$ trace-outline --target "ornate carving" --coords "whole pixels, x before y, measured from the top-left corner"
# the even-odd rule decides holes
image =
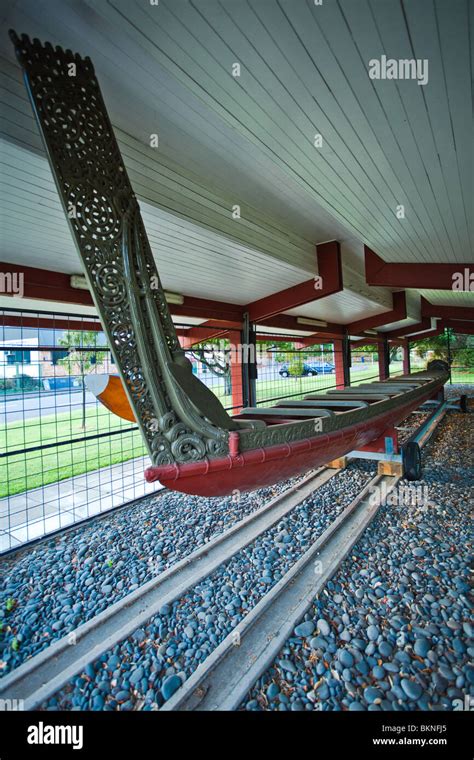
[[[211,424],[179,389],[166,367],[172,361],[182,361],[183,356],[156,268],[136,198],[129,181],[90,59],[56,47],[10,32],[17,56],[23,68],[27,87],[59,191],[89,283],[115,358],[154,464],[194,461],[227,452],[227,432]]]

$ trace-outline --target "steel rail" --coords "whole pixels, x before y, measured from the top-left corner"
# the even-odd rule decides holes
[[[331,524],[284,576],[260,601],[162,707],[160,711],[222,711],[235,710],[260,676],[271,664],[299,621],[347,556],[354,545],[375,516],[381,504],[381,499],[400,481],[400,476],[376,475],[356,498]]]
[[[62,687],[84,667],[126,637],[156,614],[162,605],[171,603],[221,566],[281,519],[316,490],[337,474],[338,470],[322,467],[279,495],[223,533],[219,535],[128,595],[35,655],[0,680],[0,699],[22,699],[25,710],[33,709]]]

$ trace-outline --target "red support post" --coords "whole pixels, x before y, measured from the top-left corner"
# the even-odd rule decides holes
[[[230,371],[232,394],[232,409],[233,414],[238,413],[244,406],[243,383],[243,370],[241,344],[241,333],[238,331],[229,331],[228,336],[230,343]]]
[[[343,340],[333,340],[335,363],[336,387],[337,389],[341,389],[345,387],[344,357],[344,349]]]
[[[403,346],[403,374],[410,374],[411,369],[410,364],[410,345],[408,340]]]
[[[388,354],[388,341],[383,341],[385,342],[377,344],[378,359],[379,375],[379,380],[383,381],[389,379],[389,370],[387,352]]]

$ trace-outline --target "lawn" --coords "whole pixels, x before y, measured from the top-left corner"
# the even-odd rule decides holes
[[[139,430],[102,438],[40,449],[21,454],[16,454],[0,459],[0,497],[16,494],[101,468],[142,456],[146,453]],[[0,451],[10,452],[38,447],[116,430],[130,428],[132,425],[111,414],[103,406],[86,410],[86,430],[82,429],[82,411],[78,410],[73,412],[15,422],[0,427]]]

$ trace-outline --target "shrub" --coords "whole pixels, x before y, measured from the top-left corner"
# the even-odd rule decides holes
[[[303,374],[304,362],[303,358],[293,358],[289,365],[288,369],[290,376],[298,377]]]

